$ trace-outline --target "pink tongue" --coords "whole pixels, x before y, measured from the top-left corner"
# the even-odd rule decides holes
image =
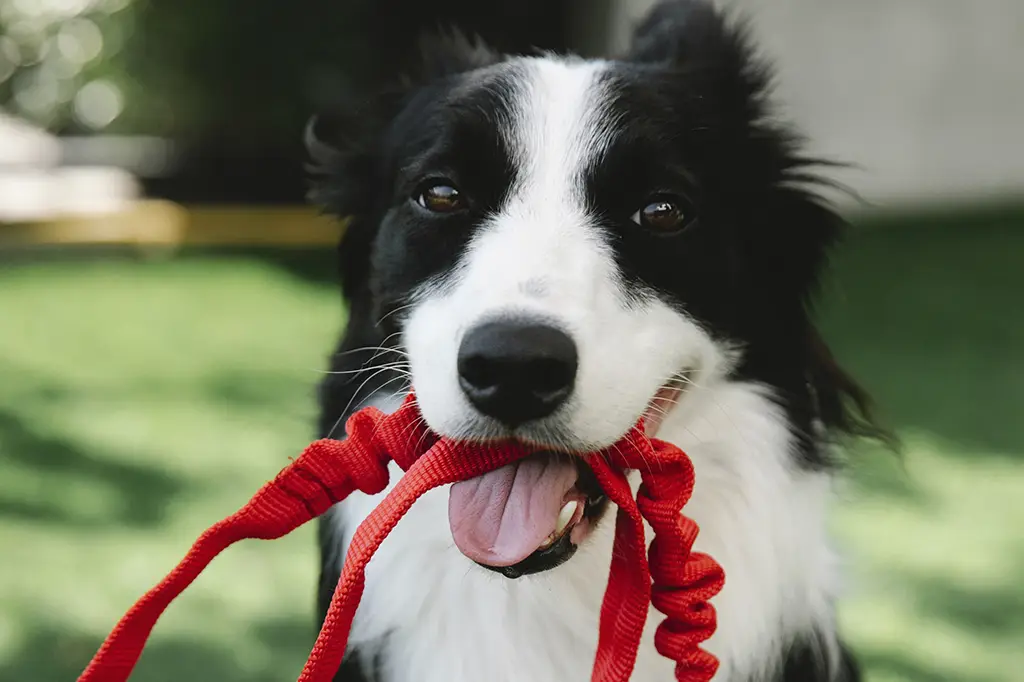
[[[449,502],[449,518],[455,545],[470,559],[489,566],[511,566],[528,557],[556,528],[558,516],[566,494],[576,483],[577,470],[571,463],[547,458],[531,458],[451,486]]]

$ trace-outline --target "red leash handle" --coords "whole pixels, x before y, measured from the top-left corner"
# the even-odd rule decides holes
[[[712,558],[690,551],[699,531],[696,523],[680,513],[692,493],[695,478],[690,460],[677,446],[647,437],[639,427],[630,432],[622,442],[589,460],[603,490],[619,508],[610,576],[602,608],[598,649],[592,681],[628,681],[634,666],[641,634],[651,605],[667,616],[655,633],[655,645],[658,652],[676,662],[675,675],[677,682],[708,682],[718,669],[718,660],[699,646],[715,632],[716,614],[709,600],[724,587],[724,571]],[[635,501],[624,472],[628,469],[640,470],[642,483]],[[654,530],[648,561],[644,559],[644,519]]]
[[[512,444],[456,444],[428,433],[411,394],[398,411],[388,416],[371,407],[361,411],[348,420],[346,441],[320,440],[311,445],[239,511],[205,531],[178,566],[124,615],[80,677],[78,682],[124,682],[130,674],[158,617],[223,549],[244,538],[279,538],[320,514],[356,490],[374,495],[388,484],[387,462],[393,458],[406,473],[379,506],[367,517],[354,534],[328,614],[310,656],[299,678],[300,682],[330,682],[342,662],[353,618],[365,585],[365,569],[376,550],[418,498],[432,488],[475,477],[531,454],[526,448]],[[593,682],[627,682],[634,666],[650,602],[668,616],[655,635],[657,650],[676,661],[676,679],[681,682],[708,682],[717,668],[717,661],[698,646],[714,632],[715,613],[707,602],[723,585],[722,569],[708,557],[689,553],[698,529],[679,512],[692,493],[693,473],[688,458],[673,445],[647,439],[639,427],[612,450],[594,455],[591,463],[604,490],[619,507],[610,579],[602,607],[599,641],[592,677]],[[643,484],[637,505],[623,470],[627,467],[641,469]],[[650,569],[646,559],[643,521],[645,517],[655,531]],[[644,471],[651,464],[658,471]]]

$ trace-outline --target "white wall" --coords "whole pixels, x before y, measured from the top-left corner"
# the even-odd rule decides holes
[[[868,201],[889,206],[940,201],[1001,199],[1009,195],[1024,195],[1024,0],[721,0],[721,4],[750,17],[761,45],[779,67],[779,102],[813,139],[816,151],[861,166],[860,170],[837,176],[860,192]],[[605,41],[614,52],[623,49],[633,25],[655,0],[614,0],[597,20],[605,24]]]

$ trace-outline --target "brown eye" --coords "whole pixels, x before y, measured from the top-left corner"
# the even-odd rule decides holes
[[[446,181],[438,181],[427,185],[419,192],[415,199],[420,206],[432,212],[439,213],[450,213],[465,208],[465,202],[460,191]]]
[[[687,204],[678,198],[673,197],[659,196],[652,199],[632,217],[633,222],[654,232],[667,233],[678,231],[687,226],[692,221],[691,210]]]

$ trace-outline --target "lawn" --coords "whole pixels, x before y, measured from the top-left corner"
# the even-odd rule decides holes
[[[123,610],[176,562],[200,529],[230,512],[312,438],[313,387],[343,315],[328,279],[330,253],[301,254],[286,262],[248,253],[195,253],[161,261],[118,256],[0,262],[0,682],[72,681]],[[821,313],[838,353],[877,395],[882,415],[905,440],[903,460],[866,446],[854,453],[851,482],[841,490],[835,526],[848,551],[851,579],[841,618],[873,681],[1014,682],[1024,668],[1024,318],[1024,222],[1019,214],[989,214],[940,222],[876,225],[859,233],[839,260]],[[313,637],[314,540],[311,527],[272,544],[246,542],[221,557],[160,623],[133,679],[145,682],[200,680],[267,682],[294,679]]]

